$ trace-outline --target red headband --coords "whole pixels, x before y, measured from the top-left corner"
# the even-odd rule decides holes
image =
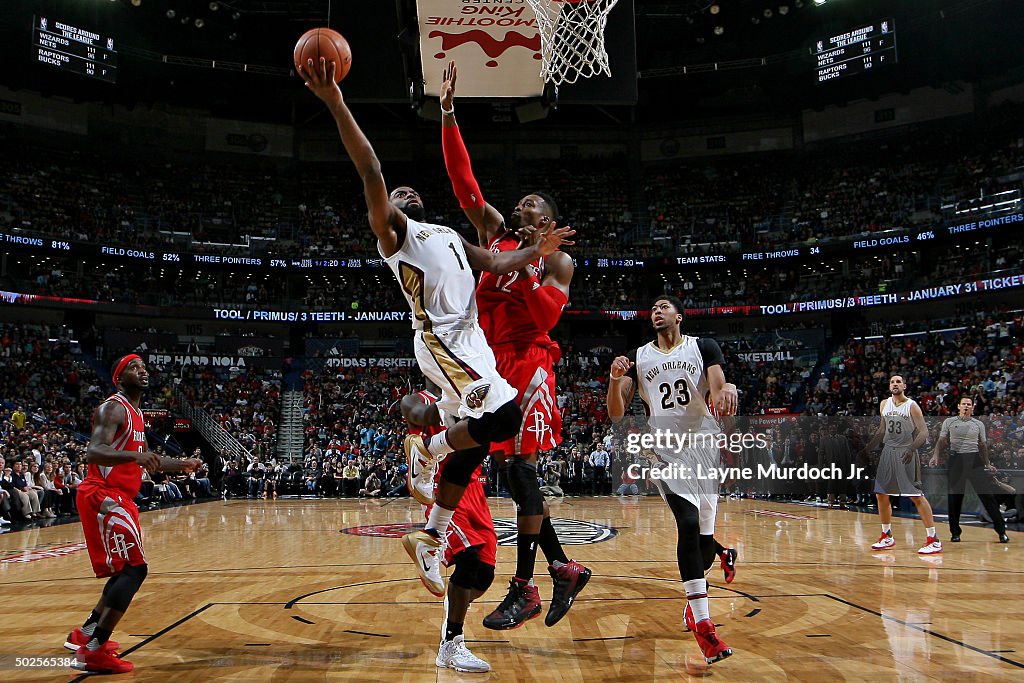
[[[116,387],[120,375],[131,361],[137,359],[142,360],[141,356],[134,354],[130,354],[125,356],[120,360],[115,369],[112,376],[113,381]]]

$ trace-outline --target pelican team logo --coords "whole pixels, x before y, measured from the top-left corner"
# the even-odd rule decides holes
[[[618,530],[611,526],[590,522],[559,518],[550,518],[562,545],[584,545],[604,542],[617,536]],[[398,523],[394,524],[370,525],[345,528],[340,530],[341,533],[353,535],[383,538],[400,538],[406,534],[424,528],[424,523]],[[515,546],[517,542],[516,519],[493,519],[499,546]]]
[[[466,397],[465,401],[467,407],[471,410],[477,410],[482,407],[491,385],[489,384],[485,384],[473,389]]]

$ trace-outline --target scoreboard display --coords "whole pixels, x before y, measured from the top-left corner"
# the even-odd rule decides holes
[[[44,16],[34,17],[32,44],[33,62],[46,65],[112,83],[116,83],[117,67],[117,55],[114,39],[83,28]]]
[[[893,19],[886,19],[875,23],[858,27],[844,33],[817,40],[811,52],[816,60],[816,74],[818,83],[872,71],[889,66],[897,62],[895,27]]]

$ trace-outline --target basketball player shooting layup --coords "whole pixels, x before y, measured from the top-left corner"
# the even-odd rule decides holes
[[[734,415],[739,401],[735,386],[726,383],[722,366],[724,360],[720,347],[713,339],[683,336],[680,329],[684,307],[676,297],[664,296],[655,301],[650,314],[657,339],[625,356],[616,357],[611,364],[607,401],[609,418],[620,421],[637,388],[644,403],[650,428],[673,431],[677,435],[717,435],[722,431],[703,398],[709,390],[711,399],[722,416]],[[675,518],[677,527],[677,561],[687,599],[684,621],[694,634],[706,662],[710,664],[732,655],[732,649],[719,639],[710,616],[705,573],[712,565],[715,554],[714,531],[718,498],[718,481],[697,475],[698,464],[706,471],[720,464],[719,444],[695,438],[680,450],[652,449],[659,460],[676,468],[677,476],[655,480]]]
[[[540,595],[533,581],[538,542],[545,555],[554,584],[546,625],[550,627],[563,618],[591,577],[591,570],[567,558],[550,519],[550,510],[540,490],[537,473],[538,452],[556,447],[561,441],[561,418],[555,399],[556,385],[553,367],[559,361],[560,349],[549,335],[567,302],[574,267],[570,256],[559,251],[535,261],[519,271],[481,275],[476,292],[482,330],[495,355],[498,371],[515,389],[524,418],[518,432],[509,439],[491,442],[490,452],[500,461],[517,509],[517,568],[504,601],[483,621],[486,627],[499,630],[516,628],[541,613]],[[484,200],[453,113],[457,69],[451,62],[444,72],[440,102],[442,110],[442,143],[446,167],[456,196],[467,217],[476,228],[480,245],[495,254],[511,253],[533,243],[553,225],[558,212],[554,200],[544,193],[527,194],[512,211],[508,225],[498,210]],[[410,461],[410,487],[418,497],[431,484],[433,463],[429,461]]]
[[[412,309],[416,359],[423,374],[443,391],[437,406],[452,427],[424,441],[419,435],[408,435],[404,445],[408,460],[427,456],[432,459],[453,453],[442,474],[426,529],[405,535],[402,541],[426,587],[438,597],[446,592],[445,580],[440,573],[440,548],[452,516],[476,468],[484,461],[491,441],[502,441],[517,435],[523,415],[515,400],[516,392],[497,372],[494,356],[477,321],[474,269],[500,274],[513,272],[540,258],[552,255],[576,231],[551,225],[530,248],[497,254],[468,243],[449,227],[422,223],[424,208],[418,192],[406,186],[398,187],[388,195],[377,156],[347,107],[334,78],[336,65],[321,58],[317,66],[310,59],[300,72],[310,90],[327,105],[335,120],[344,146],[363,181],[371,228],[377,239],[379,252],[393,271]],[[417,500],[433,504],[433,497]]]
[[[444,565],[455,568],[451,575],[445,602],[445,619],[442,626],[442,639],[435,662],[437,667],[444,667],[471,673],[490,671],[490,665],[472,653],[466,645],[463,631],[465,620],[470,604],[485,593],[494,579],[497,545],[497,539],[490,510],[480,479],[482,470],[478,467],[474,472],[470,483],[452,519],[444,544]],[[410,426],[410,432],[430,436],[445,430],[437,404],[437,396],[429,391],[421,391],[402,398],[401,413]],[[446,460],[437,474],[443,472]]]
[[[77,491],[77,504],[93,569],[98,578],[109,577],[98,603],[84,624],[70,633],[64,646],[77,652],[73,668],[92,673],[118,674],[133,671],[134,665],[117,655],[118,643],[109,638],[147,576],[148,568],[142,542],[138,510],[133,501],[141,486],[143,468],[149,471],[186,472],[198,469],[203,463],[198,459],[179,460],[159,456],[147,450],[144,419],[140,410],[141,395],[149,384],[149,376],[142,358],[132,353],[118,360],[111,373],[117,391],[95,410],[91,440],[87,451],[88,475]]]
[[[905,395],[905,383],[902,375],[892,375],[889,385],[892,396],[882,401],[880,405],[880,424],[876,433],[860,455],[864,457],[881,442],[883,446],[877,469],[875,488],[882,531],[879,540],[871,546],[873,550],[892,549],[896,543],[891,530],[892,509],[889,496],[907,496],[914,503],[925,527],[927,538],[925,544],[918,550],[919,554],[928,555],[942,552],[942,544],[936,537],[932,509],[921,488],[921,467],[918,449],[928,440],[928,429],[921,409],[916,402]]]

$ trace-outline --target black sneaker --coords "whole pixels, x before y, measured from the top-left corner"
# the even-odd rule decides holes
[[[495,610],[483,620],[483,624],[486,628],[494,630],[506,630],[518,628],[527,621],[539,615],[541,610],[541,604],[537,587],[513,578],[510,582],[509,591],[505,598]]]
[[[549,565],[548,569],[554,582],[552,597],[548,613],[545,618],[545,625],[549,627],[554,625],[564,617],[574,603],[576,597],[587,584],[592,575],[591,570],[572,560],[568,563],[562,565],[556,569]]]

